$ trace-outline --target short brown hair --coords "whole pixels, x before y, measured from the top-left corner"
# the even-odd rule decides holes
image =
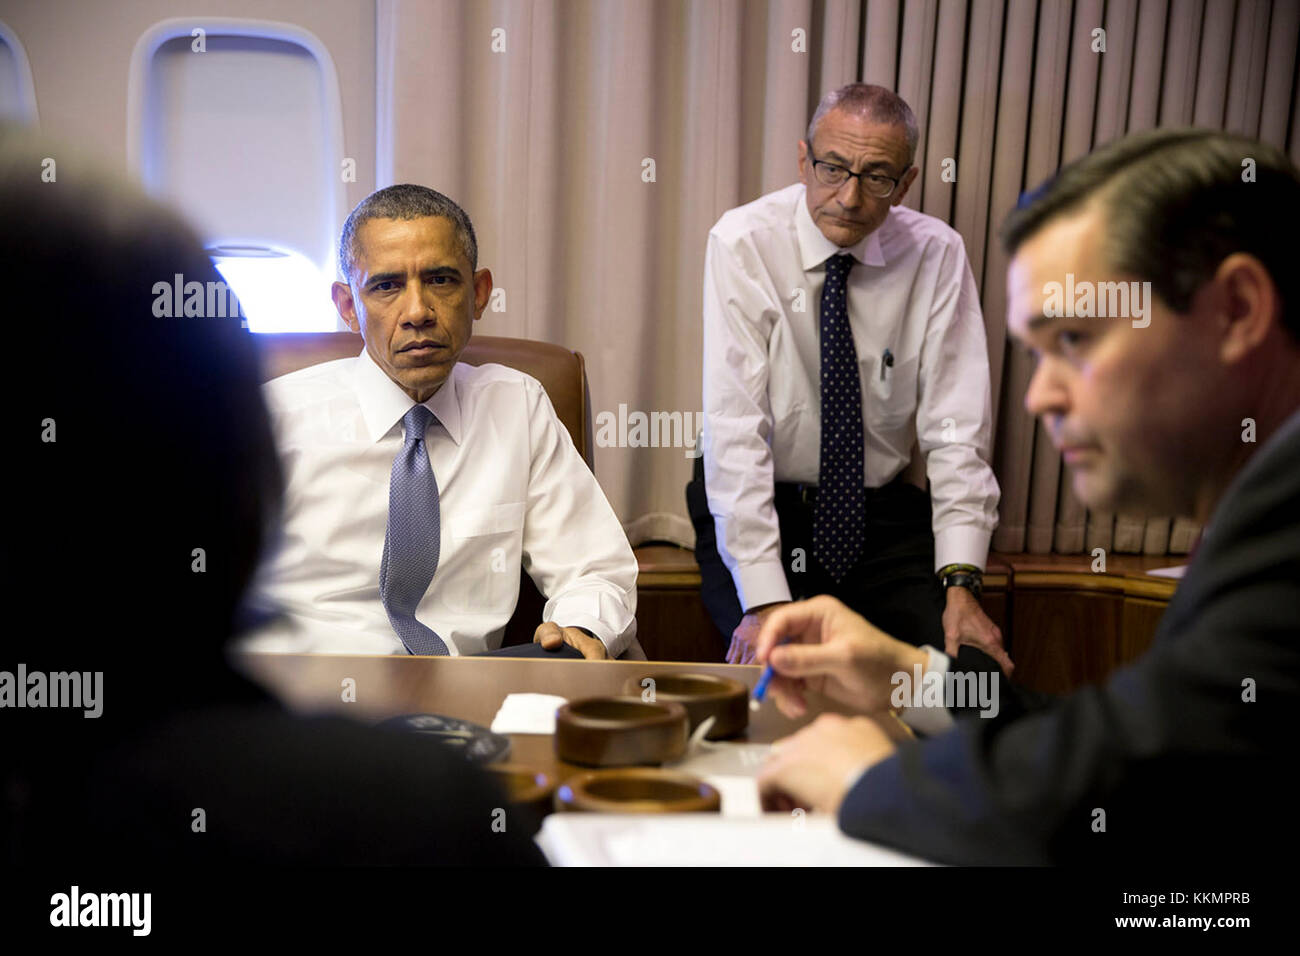
[[[1300,221],[1300,171],[1281,150],[1250,138],[1226,132],[1197,129],[1162,129],[1131,135],[1107,145],[1063,167],[1052,179],[1024,195],[1002,225],[1001,238],[1009,255],[1047,223],[1096,201],[1106,215],[1106,257],[1111,267],[1150,282],[1155,293],[1176,312],[1187,312],[1195,293],[1228,255],[1244,251],[1263,263],[1281,295],[1284,326],[1300,341],[1300,270],[1297,266],[1297,225]]]

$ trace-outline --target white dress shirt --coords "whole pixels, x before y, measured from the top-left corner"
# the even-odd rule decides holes
[[[619,521],[537,379],[494,363],[476,368],[459,362],[441,388],[425,404],[435,417],[424,438],[440,497],[440,555],[432,582],[416,610],[416,618],[439,634],[453,655],[473,654],[497,648],[517,602],[521,564],[548,598],[543,619],[590,630],[615,657],[635,643],[636,561]],[[287,615],[243,641],[243,649],[287,653],[407,653],[388,620],[379,590],[393,460],[403,445],[403,417],[414,403],[364,352],[357,358],[329,362],[276,378],[264,387],[287,484],[281,543],[257,574],[256,603]]]
[[[936,570],[952,562],[984,566],[997,515],[999,489],[989,464],[991,396],[985,332],[976,288],[960,235],[940,220],[901,206],[892,207],[884,223],[853,247],[839,248],[819,231],[807,210],[804,185],[798,183],[723,214],[708,236],[704,286],[704,463],[709,506],[716,522],[719,553],[734,578],[743,609],[791,598],[781,560],[779,527],[774,505],[774,482],[818,483],[820,460],[820,301],[827,258],[848,252],[857,262],[848,276],[848,313],[858,359],[863,402],[865,485],[882,487],[906,468],[918,438],[931,488]]]

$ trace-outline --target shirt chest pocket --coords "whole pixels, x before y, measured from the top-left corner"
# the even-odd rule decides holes
[[[919,356],[904,359],[895,357],[891,366],[881,354],[875,354],[868,360],[860,362],[863,378],[867,384],[866,403],[869,427],[887,431],[895,431],[906,427],[914,421],[917,407]]]
[[[524,502],[515,502],[459,511],[453,515],[444,514],[443,553],[434,584],[443,602],[452,610],[470,612],[500,611],[509,614],[517,598],[522,554],[522,535],[525,513]]]

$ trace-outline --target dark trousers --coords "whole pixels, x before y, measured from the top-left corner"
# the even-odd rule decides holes
[[[899,478],[880,488],[867,490],[863,548],[857,563],[836,583],[812,554],[814,507],[810,496],[794,485],[776,483],[775,506],[779,521],[783,566],[792,597],[798,600],[829,593],[891,636],[916,646],[926,644],[944,650],[942,615],[947,601],[934,569],[934,546],[930,494]],[[687,505],[697,535],[696,556],[701,572],[702,601],[728,644],[743,615],[731,574],[718,555],[714,522],[708,508],[701,457],[696,459],[694,478],[687,486]],[[957,659],[960,669],[997,671],[997,664],[984,652],[963,645]]]

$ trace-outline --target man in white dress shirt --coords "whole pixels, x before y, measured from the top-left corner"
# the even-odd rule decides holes
[[[724,634],[732,636],[727,661],[748,663],[764,617],[790,599],[832,593],[888,632],[914,643],[964,649],[969,667],[1013,666],[978,599],[1000,493],[989,463],[991,405],[986,341],[977,292],[960,235],[944,223],[900,204],[919,172],[912,164],[918,138],[915,120],[906,102],[882,87],[853,83],[824,97],[798,150],[800,182],[724,214],[708,235],[704,293],[704,433],[702,462],[688,491],[706,604]],[[903,478],[918,439],[929,480],[929,493]]]
[[[496,650],[516,604],[521,563],[548,599],[534,641],[547,649],[593,660],[640,653],[635,640],[636,562],[622,527],[539,382],[522,372],[492,364],[476,368],[457,361],[491,296],[490,270],[478,268],[474,229],[465,211],[440,193],[422,186],[398,185],[375,192],[354,209],[344,227],[339,256],[346,281],[333,284],[333,301],[346,324],[365,339],[360,357],[325,363],[274,379],[264,387],[287,483],[282,542],[259,576],[260,604],[281,613],[244,644],[248,650],[288,652],[474,654]]]

